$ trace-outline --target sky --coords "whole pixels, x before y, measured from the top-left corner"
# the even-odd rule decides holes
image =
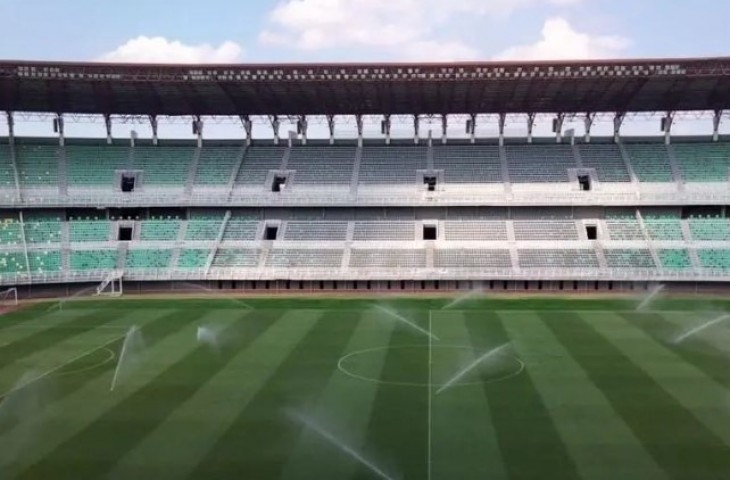
[[[506,60],[675,57],[718,56],[730,55],[726,38],[730,2],[714,0],[265,0],[224,1],[220,0],[67,0],[0,0],[0,17],[3,31],[0,43],[0,59],[199,63],[260,62]],[[695,132],[698,121],[685,121],[684,128]],[[659,119],[652,119],[652,133]]]

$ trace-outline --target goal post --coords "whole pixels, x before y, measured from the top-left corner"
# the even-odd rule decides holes
[[[18,299],[17,288],[13,287],[2,291],[0,291],[0,308],[4,308],[8,307],[17,306],[18,304]]]
[[[123,273],[119,271],[114,271],[109,274],[99,285],[96,290],[96,296],[111,296],[115,297],[123,295]]]

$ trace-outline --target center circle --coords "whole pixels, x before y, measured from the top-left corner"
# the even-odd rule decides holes
[[[469,346],[457,345],[403,345],[377,347],[351,352],[338,360],[338,369],[346,375],[359,380],[380,384],[413,387],[441,387],[448,383],[452,387],[493,383],[516,377],[525,369],[525,363],[515,355],[507,353],[500,353],[475,364],[476,359],[485,354]],[[429,370],[429,357],[431,365]]]

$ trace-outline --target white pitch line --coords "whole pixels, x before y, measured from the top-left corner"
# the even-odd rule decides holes
[[[109,345],[117,341],[125,336],[127,334],[116,337],[102,345],[98,346],[83,353],[65,362],[42,374],[0,395],[0,399],[4,398],[11,394],[24,388],[52,374],[66,366]]]
[[[427,442],[427,480],[431,480],[432,462],[432,383],[432,336],[429,336],[428,351],[428,385],[427,389],[428,403],[428,419]],[[432,331],[432,311],[429,309],[429,322],[428,327],[429,331]]]
[[[481,363],[496,354],[503,349],[511,344],[508,342],[487,352],[483,355],[479,357],[472,362],[463,369],[457,373],[437,390],[436,395],[440,394],[442,392],[450,387]]]

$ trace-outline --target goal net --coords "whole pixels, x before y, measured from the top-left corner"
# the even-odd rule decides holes
[[[121,296],[123,293],[123,272],[119,271],[112,271],[100,284],[96,290],[96,296]]]
[[[16,306],[18,305],[18,301],[17,288],[12,288],[0,291],[0,308],[4,308]]]

